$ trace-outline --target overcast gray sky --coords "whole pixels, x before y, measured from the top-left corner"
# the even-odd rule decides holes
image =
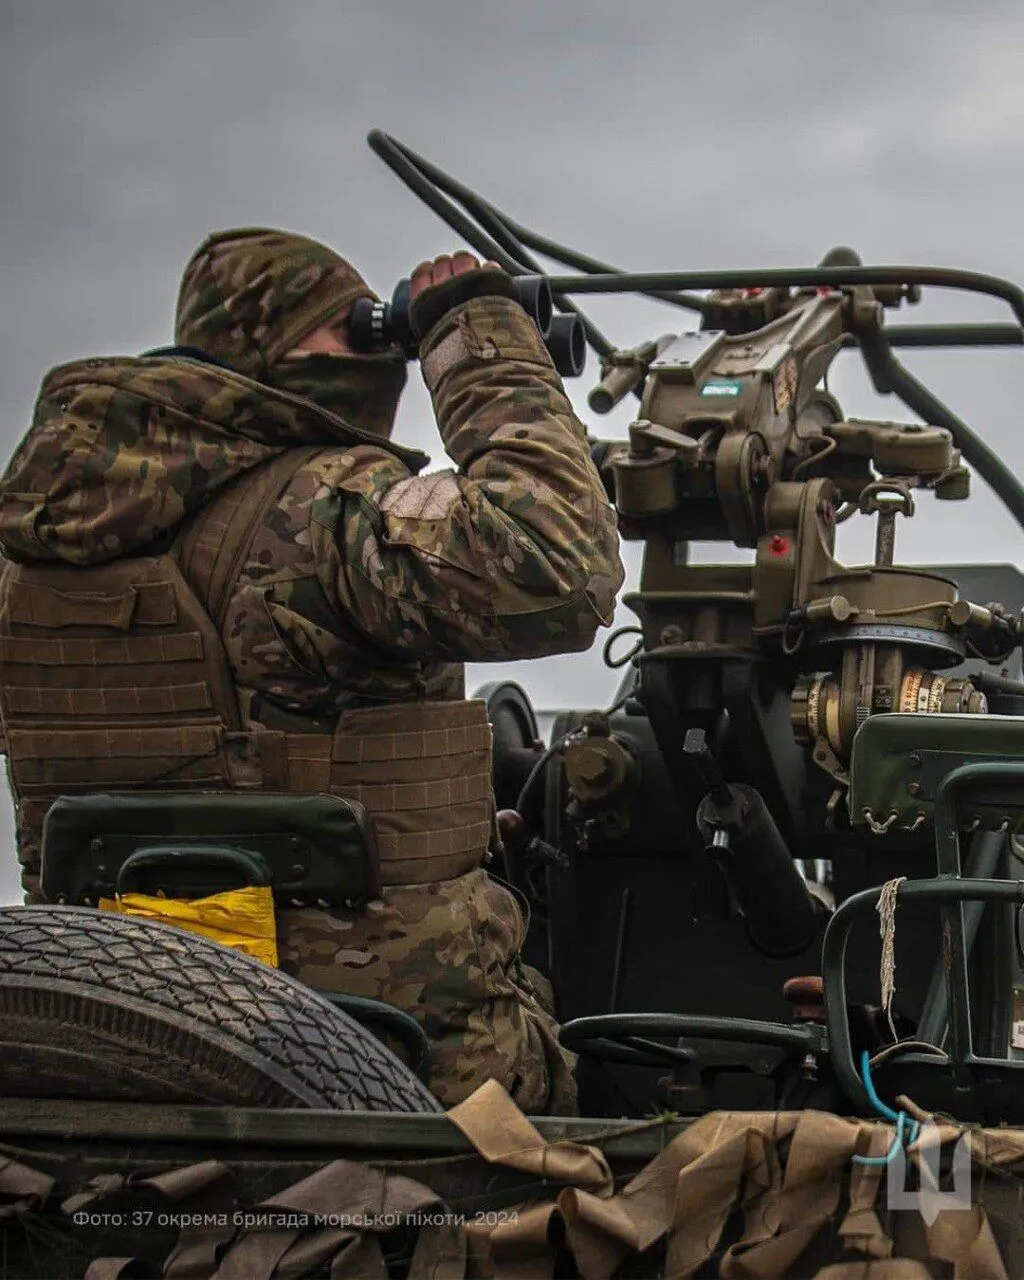
[[[1024,15],[1018,2],[955,5],[946,0],[850,3],[653,0],[520,0],[516,3],[382,0],[0,0],[0,220],[5,302],[0,319],[0,448],[6,455],[25,429],[41,375],[48,366],[83,355],[128,352],[168,340],[178,273],[206,232],[231,225],[275,224],[322,238],[352,259],[382,293],[420,259],[453,247],[453,235],[406,191],[364,145],[368,129],[382,126],[539,230],[636,270],[811,264],[833,243],[850,243],[870,262],[936,263],[1021,278],[1024,176]],[[1020,351],[909,355],[906,360],[1019,470],[1024,469],[1024,355]],[[971,506],[935,508],[927,497],[897,546],[908,561],[1024,560],[1022,534],[979,483]],[[470,683],[514,672],[541,706],[599,704],[615,684],[595,653],[471,673]],[[609,336],[625,345],[682,324],[682,313],[629,299],[593,307]],[[872,396],[852,357],[844,356],[833,384],[850,416],[909,416]],[[399,421],[399,435],[437,455],[441,446],[415,373]],[[999,306],[947,294],[917,309],[914,319],[1009,319]],[[569,389],[596,433],[623,434],[625,409],[610,425],[587,414],[585,377]],[[847,537],[848,559],[859,559],[871,541],[864,533]],[[0,901],[13,890],[0,867]]]

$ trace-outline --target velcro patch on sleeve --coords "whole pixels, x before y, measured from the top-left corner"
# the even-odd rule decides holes
[[[512,361],[552,368],[552,361],[535,323],[518,304],[506,298],[489,297],[475,300],[460,313],[459,322],[467,348],[477,359]]]
[[[434,394],[442,380],[451,370],[467,363],[477,367],[483,362],[509,361],[553,369],[552,361],[535,324],[518,303],[504,297],[491,296],[474,299],[452,314],[457,319],[451,330],[421,357],[421,372],[428,389]]]
[[[446,373],[453,367],[472,354],[467,344],[461,327],[456,327],[430,351],[421,360],[421,370],[424,382],[432,394]]]
[[[383,494],[380,505],[384,513],[391,517],[427,520],[440,520],[445,518],[452,509],[462,501],[462,494],[454,474],[450,470],[419,476],[413,476],[403,480],[392,486]]]

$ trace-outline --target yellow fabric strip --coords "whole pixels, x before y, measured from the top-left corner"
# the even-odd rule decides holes
[[[166,923],[230,947],[273,967],[278,965],[273,895],[270,886],[253,886],[227,891],[192,901],[159,897],[138,893],[123,894],[114,899],[100,899],[99,905],[101,909],[140,918]]]

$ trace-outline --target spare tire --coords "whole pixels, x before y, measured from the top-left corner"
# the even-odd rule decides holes
[[[54,906],[0,907],[0,1088],[6,1096],[437,1113],[441,1105],[393,1053],[351,1018],[295,979],[233,950],[172,927],[87,908]]]

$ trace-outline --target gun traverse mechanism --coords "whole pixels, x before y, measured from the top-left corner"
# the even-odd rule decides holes
[[[831,363],[848,339],[869,340],[881,331],[884,306],[897,306],[913,290],[856,288],[736,289],[711,293],[706,318],[720,327],[695,330],[605,358],[605,377],[589,402],[602,410],[642,385],[639,417],[630,425],[628,442],[611,442],[599,452],[601,469],[622,520],[623,537],[643,539],[647,547],[640,591],[625,598],[644,623],[644,658],[696,659],[745,653],[776,659],[793,674],[790,708],[794,739],[810,747],[814,761],[844,787],[854,734],[868,716],[881,712],[986,712],[986,696],[968,679],[937,674],[973,654],[1001,663],[1019,642],[1019,621],[1000,605],[982,606],[960,599],[956,583],[944,575],[895,563],[896,518],[914,515],[914,490],[927,490],[943,501],[967,498],[970,476],[948,428],[846,418],[835,398],[821,386]],[[859,512],[877,520],[874,564],[848,569],[835,559],[836,527]],[[753,566],[729,571],[726,586],[721,567],[688,564],[689,542],[726,541],[755,550]]]

